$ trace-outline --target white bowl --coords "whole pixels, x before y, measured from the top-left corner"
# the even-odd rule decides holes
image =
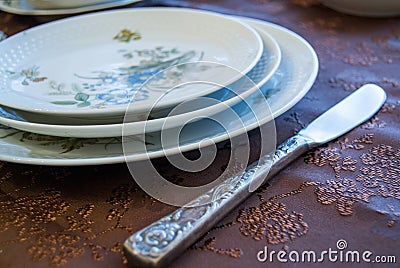
[[[111,2],[114,0],[27,0],[30,4],[37,8],[46,9],[63,9],[74,8],[78,7],[94,5],[101,4],[109,2]]]
[[[371,17],[381,17],[396,16],[400,15],[400,0],[320,0],[320,2],[326,6],[331,8],[337,11],[353,15]]]

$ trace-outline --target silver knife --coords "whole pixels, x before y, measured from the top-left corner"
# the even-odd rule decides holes
[[[265,181],[273,176],[289,163],[307,151],[330,141],[344,134],[370,118],[380,109],[386,99],[386,92],[378,86],[373,84],[366,84],[331,108],[308,125],[297,134],[278,146],[274,155],[264,155],[259,160],[247,167],[245,171],[228,179],[205,194],[192,201],[188,207],[183,207],[140,230],[128,238],[124,244],[124,250],[130,265],[141,267],[160,267],[166,265],[179,255],[224,217],[228,212],[246,199],[252,193],[248,190],[253,180],[261,179],[266,177]],[[221,193],[221,189],[224,189],[223,193],[224,197],[207,205],[193,206],[197,202]]]

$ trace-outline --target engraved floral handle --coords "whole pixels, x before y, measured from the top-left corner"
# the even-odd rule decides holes
[[[257,161],[246,168],[244,172],[234,175],[187,205],[162,218],[134,234],[125,241],[124,248],[127,258],[132,266],[145,267],[162,267],[178,256],[228,213],[232,209],[239,204],[251,194],[250,188],[251,184],[254,180],[261,180],[265,181],[270,178],[289,163],[308,150],[316,145],[313,141],[299,134],[292,137],[280,145],[276,150],[275,155],[266,155],[262,157]],[[205,205],[195,206],[197,202],[204,204],[204,200],[215,200]]]

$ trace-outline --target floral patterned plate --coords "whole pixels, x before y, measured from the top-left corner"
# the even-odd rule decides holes
[[[229,66],[245,74],[255,66],[263,53],[263,44],[261,38],[253,28],[239,21],[216,13],[180,8],[136,8],[93,13],[60,20],[41,25],[17,34],[0,43],[0,105],[26,111],[51,115],[82,117],[100,117],[106,115],[123,115],[130,101],[135,103],[129,113],[143,114],[152,108],[159,109],[173,106],[185,100],[209,94],[220,89],[220,86],[200,85],[177,86],[192,81],[208,81],[223,86],[231,83],[240,78],[240,74],[232,77],[221,68],[208,66],[206,62],[214,62]],[[192,68],[182,68],[180,63],[200,62]],[[143,86],[146,80],[156,75],[155,79]],[[163,69],[162,75],[157,74]]]
[[[125,161],[120,138],[104,138],[88,139],[66,138],[39,135],[8,128],[0,129],[0,160],[22,163],[45,165],[87,165],[121,163]],[[245,22],[268,31],[279,44],[282,51],[282,60],[280,66],[273,76],[261,89],[269,101],[273,117],[277,117],[295,105],[308,91],[315,81],[318,71],[318,60],[315,52],[309,44],[300,36],[280,26],[258,20],[241,18]],[[238,135],[256,127],[272,118],[266,118],[259,122],[254,122],[254,117],[249,109],[242,109],[242,102],[233,107],[246,125],[241,127],[234,123],[228,127],[226,131],[215,125],[211,125],[207,120],[201,120],[190,124],[182,130],[180,137],[181,147],[161,148],[159,140],[160,132],[146,135],[147,139],[147,152],[143,152],[143,135],[133,136],[127,142],[138,149],[136,152],[126,155],[126,160],[133,161],[170,155],[199,148],[208,144],[203,142],[205,138],[209,138],[208,142],[218,142],[228,139],[233,130],[240,129],[233,134]],[[257,113],[259,99],[253,97],[250,104]],[[226,122],[231,118],[225,118]]]
[[[15,14],[24,15],[33,15],[37,16],[50,15],[60,15],[81,13],[86,12],[104,9],[124,6],[130,4],[142,1],[143,0],[125,0],[111,1],[104,3],[79,7],[71,8],[49,9],[43,9],[35,7],[26,0],[0,0],[0,10],[11,13]]]
[[[153,114],[150,115],[155,119],[145,121],[141,121],[125,123],[124,130],[124,135],[131,135],[159,131],[166,126],[171,127],[176,127],[183,122],[201,116],[209,116],[217,113],[231,106],[240,100],[246,98],[256,90],[267,82],[279,66],[281,59],[281,52],[278,44],[265,30],[257,29],[263,40],[264,46],[264,51],[262,56],[255,67],[243,78],[234,83],[239,86],[232,85],[230,88],[237,88],[236,95],[223,89],[206,97],[218,100],[219,103],[205,108],[192,111],[178,115],[169,116],[167,126],[165,117],[157,117]],[[55,124],[45,123],[49,120],[48,116],[35,115],[30,113],[17,112],[11,109],[5,110],[0,107],[0,123],[13,128],[40,134],[65,137],[89,138],[110,137],[117,137],[122,135],[123,124],[95,124],[91,125],[83,124],[77,125],[78,118],[74,118],[70,120],[66,117],[60,118],[54,116],[49,118],[54,120]],[[74,122],[76,124],[62,125],[56,122],[61,122],[68,123],[68,121]],[[94,121],[96,122],[103,120],[107,123],[108,117],[103,117]],[[248,87],[242,87],[248,83]],[[122,123],[123,118],[119,119]],[[244,81],[249,79],[252,81]]]

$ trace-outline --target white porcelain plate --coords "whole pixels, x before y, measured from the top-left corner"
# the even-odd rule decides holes
[[[0,10],[11,13],[15,14],[24,15],[33,15],[37,16],[50,15],[58,15],[73,14],[92,11],[123,6],[135,3],[143,0],[126,0],[110,1],[105,3],[89,5],[79,7],[71,8],[45,9],[39,8],[34,6],[25,0],[0,0]]]
[[[233,78],[221,68],[206,63],[213,62],[229,66],[244,74],[249,72],[257,63],[263,53],[263,42],[255,30],[237,20],[215,13],[189,9],[169,8],[138,8],[101,12],[78,16],[41,25],[12,36],[0,43],[0,104],[11,108],[56,116],[99,117],[106,115],[124,114],[129,102],[133,102],[134,109],[130,109],[130,113],[145,113],[151,108],[159,109],[173,106],[185,100],[212,93],[221,86],[200,85],[177,87],[177,85],[195,80],[210,81],[219,85],[227,85],[240,78],[240,74]],[[190,68],[182,68],[178,64],[202,61]],[[160,72],[167,69],[149,83],[142,87],[146,80]],[[153,105],[162,96],[162,100]]]
[[[0,159],[5,161],[21,163],[48,165],[87,165],[121,163],[125,161],[120,138],[85,139],[65,138],[39,135],[7,128],[0,129]],[[282,60],[280,66],[273,76],[262,88],[270,104],[273,116],[277,117],[295,105],[308,91],[315,81],[318,71],[318,60],[315,52],[305,40],[296,34],[280,26],[262,21],[242,18],[242,20],[252,25],[266,30],[279,43],[282,53]],[[153,157],[161,157],[165,155],[172,155],[180,152],[192,150],[209,144],[204,143],[204,138],[209,138],[208,142],[219,142],[229,138],[230,130],[237,129],[237,125],[233,125],[226,131],[215,125],[211,125],[205,120],[200,120],[185,127],[181,133],[180,138],[181,146],[161,149],[159,141],[160,132],[153,133],[147,136],[147,141],[151,142],[147,147],[148,152],[142,152],[143,143],[142,136],[132,137],[132,148],[137,144],[138,151],[127,156],[127,161],[136,161]],[[235,136],[245,132],[271,119],[267,118],[260,122],[254,122],[250,109],[243,109],[242,102],[233,107],[247,125],[241,131],[235,132]],[[253,109],[257,112],[257,99],[251,99]]]
[[[209,116],[217,113],[235,104],[248,96],[267,82],[279,66],[281,59],[281,52],[278,44],[265,30],[257,29],[263,40],[264,50],[261,58],[253,69],[248,73],[247,77],[241,79],[237,81],[238,87],[234,85],[230,88],[238,89],[237,95],[230,92],[220,92],[229,90],[223,89],[213,94],[206,96],[222,102],[206,108],[196,110],[181,114],[168,117],[168,127],[177,127],[181,123],[191,118],[195,118],[201,116]],[[122,123],[118,124],[70,125],[51,124],[35,123],[48,120],[48,116],[33,115],[29,113],[25,115],[13,113],[13,111],[8,112],[0,108],[0,123],[13,128],[40,134],[64,137],[91,138],[108,137],[117,137],[122,135]],[[125,123],[124,135],[133,135],[142,133],[144,129],[148,132],[160,131],[165,126],[166,118],[162,117],[147,121],[141,121],[129,123]],[[66,121],[65,117],[56,119],[53,115],[51,118],[59,122]],[[246,84],[250,86],[247,89],[242,86]],[[251,84],[248,79],[255,83]],[[71,121],[77,120],[73,118]]]

